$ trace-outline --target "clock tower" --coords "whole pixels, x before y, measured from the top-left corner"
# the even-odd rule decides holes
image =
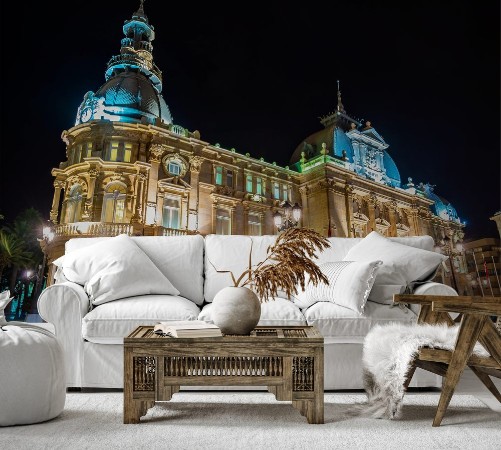
[[[150,24],[144,11],[143,0],[130,20],[126,20],[123,26],[123,32],[125,36],[121,41],[120,54],[112,57],[108,63],[105,75],[106,83],[95,93],[91,91],[87,92],[77,112],[75,125],[86,123],[93,120],[104,120],[134,123],[146,123],[155,124],[160,121],[166,124],[172,124],[170,112],[162,96],[162,74],[159,68],[154,63],[152,53],[153,49],[152,42],[155,37],[154,27]]]

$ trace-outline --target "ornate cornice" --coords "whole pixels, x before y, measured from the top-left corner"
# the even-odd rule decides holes
[[[386,205],[389,211],[392,212],[396,212],[398,208],[397,202],[394,200],[392,200],[388,202],[387,201]]]
[[[92,168],[94,169],[89,169],[88,172],[87,172],[90,178],[97,178],[97,177],[99,174],[100,173],[98,169]]]
[[[167,149],[166,145],[160,144],[152,144],[150,147],[150,154],[149,161],[151,162],[155,162],[159,163]]]
[[[344,188],[346,194],[351,196],[354,195],[354,187],[352,183],[346,182]]]
[[[373,192],[370,192],[368,196],[365,199],[365,200],[369,206],[374,207],[378,206],[379,202],[377,195]]]
[[[204,158],[200,156],[196,156],[194,155],[189,158],[189,163],[190,165],[189,170],[193,172],[200,172],[202,164],[204,160]]]

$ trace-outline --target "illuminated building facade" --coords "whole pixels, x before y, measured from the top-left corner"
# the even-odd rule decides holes
[[[285,167],[202,141],[199,131],[190,131],[175,123],[162,94],[162,74],[152,59],[154,29],[141,6],[124,25],[120,53],[109,61],[105,74],[105,83],[95,92],[87,92],[77,112],[75,125],[62,133],[67,159],[52,171],[55,189],[50,218],[54,224],[56,237],[49,251],[49,261],[62,254],[65,240],[77,236],[114,235],[121,233],[148,235],[165,235],[200,233],[263,235],[276,233],[273,217],[285,200],[302,206],[302,226],[311,227],[327,236],[364,236],[375,229],[386,236],[431,235],[437,240],[448,234],[457,242],[463,239],[463,227],[452,205],[435,195],[431,185],[414,185],[411,179],[403,185],[396,165],[388,152],[388,144],[368,121],[364,124],[348,115],[343,106],[339,89],[336,110],[321,120],[323,129],[305,139],[293,153],[289,166]]]

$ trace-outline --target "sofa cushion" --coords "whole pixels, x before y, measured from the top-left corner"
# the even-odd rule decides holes
[[[294,303],[304,309],[318,302],[328,301],[353,310],[362,315],[366,302],[374,282],[376,272],[382,261],[363,262],[343,261],[336,261],[320,264],[319,267],[322,272],[328,279],[328,284],[320,281],[316,286],[309,282],[309,277],[306,273],[305,286],[304,292],[298,286],[298,294],[293,297]]]
[[[319,302],[303,311],[308,325],[315,325],[323,336],[330,339],[331,342],[337,342],[362,343],[369,330],[376,324],[383,324],[392,322],[413,323],[416,321],[416,315],[409,309],[367,302],[363,317],[353,310],[328,302]]]
[[[361,241],[350,249],[344,259],[347,261],[369,261],[380,258],[383,262],[376,274],[375,286],[385,285],[386,286],[397,286],[405,288],[417,280],[424,280],[429,276],[435,273],[437,268],[447,257],[438,253],[393,242],[378,233],[373,231]],[[371,292],[369,299],[383,303],[391,301],[391,297],[385,295],[388,289]]]
[[[203,303],[204,296],[203,291],[204,284],[203,273],[204,261],[203,257],[204,247],[204,239],[200,234],[190,236],[140,236],[131,238],[146,254],[157,267],[172,283],[179,291],[181,296],[185,297],[199,305]],[[69,240],[65,247],[65,252],[69,253],[77,249],[97,243],[101,243],[112,238],[106,237],[100,238],[78,238]]]
[[[252,264],[254,265],[262,261],[266,258],[267,250],[269,246],[274,244],[276,240],[276,236],[265,236],[209,235],[205,237],[205,284],[204,293],[206,302],[212,302],[216,294],[225,287],[234,286],[230,273],[219,273],[216,271],[231,271],[236,279],[248,268],[250,251],[252,251]]]
[[[94,306],[123,298],[141,295],[155,294],[178,295],[179,291],[174,287],[170,281],[128,235],[122,234],[100,243],[73,251],[62,257],[62,265],[64,274],[67,279],[78,284],[85,284],[84,288]]]
[[[330,247],[324,250],[318,255],[317,264],[320,264],[333,261],[340,261],[344,259],[352,247],[361,242],[364,238],[349,238],[331,237],[327,239],[331,245]],[[433,238],[426,235],[424,236],[398,237],[392,237],[388,238],[391,242],[395,242],[401,244],[424,250],[433,250],[434,242]]]
[[[205,280],[204,293],[206,302],[212,302],[213,298],[222,288],[233,285],[230,273],[219,273],[215,270],[230,270],[237,277],[248,268],[248,256],[252,246],[252,263],[256,264],[265,259],[268,247],[275,243],[277,236],[269,235],[265,236],[209,235],[205,237]],[[316,263],[320,264],[335,261],[341,261],[352,247],[360,242],[363,238],[344,238],[330,237],[329,240],[331,247],[317,253]],[[430,236],[418,236],[414,237],[399,237],[389,238],[390,241],[425,250],[432,250],[434,242]],[[286,298],[284,293],[278,292],[279,297]],[[176,285],[181,292],[181,288]]]
[[[299,307],[289,300],[277,297],[261,304],[261,317],[258,326],[285,326],[289,325],[294,326],[306,325],[306,321],[304,316]],[[204,306],[198,317],[199,320],[201,320],[212,323],[211,313],[212,303],[209,303]]]
[[[82,337],[88,341],[100,344],[123,344],[123,338],[140,325],[153,325],[161,321],[196,320],[201,309],[191,301],[179,296],[161,295],[146,295],[133,297],[104,304],[94,308],[82,320]]]

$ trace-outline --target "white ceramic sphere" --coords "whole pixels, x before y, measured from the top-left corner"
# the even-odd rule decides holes
[[[213,321],[221,330],[223,334],[248,335],[256,326],[260,319],[261,311],[261,304],[256,294],[246,287],[226,287],[217,293],[213,299],[211,316]]]

